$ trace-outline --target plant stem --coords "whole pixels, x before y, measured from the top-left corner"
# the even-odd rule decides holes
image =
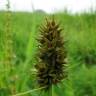
[[[52,85],[48,91],[48,96],[52,96]]]
[[[45,88],[47,87],[41,87],[41,88],[30,90],[25,92],[19,93],[15,95],[11,95],[14,96],[23,96],[23,95],[31,93]]]

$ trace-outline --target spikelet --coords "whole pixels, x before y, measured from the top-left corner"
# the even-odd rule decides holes
[[[40,28],[40,32],[41,34],[39,40],[38,38],[39,46],[38,45],[39,50],[37,60],[38,60],[38,64],[35,65],[35,66],[37,70],[37,81],[40,87],[42,87],[46,86],[46,89],[51,89],[49,88],[53,85],[51,84],[56,84],[58,83],[67,76],[66,72],[65,71],[66,65],[65,67],[66,63],[65,61],[66,55],[66,49],[65,51],[64,46],[65,42],[64,42],[62,37],[61,34],[62,29],[60,27],[59,29],[59,24],[57,24],[55,20],[54,21],[54,17],[53,19],[49,21],[50,20],[46,19],[46,23],[43,27],[43,24]]]
[[[13,53],[13,47],[12,49],[13,45],[12,42],[13,44],[12,37],[11,24],[11,17],[10,4],[9,0],[7,0],[7,6],[6,4],[7,10],[5,13],[5,26],[4,39],[4,54],[5,52],[4,57],[5,70],[10,70],[12,61]]]
[[[4,68],[5,71],[4,72],[5,74],[4,73],[5,76],[4,77],[6,81],[4,82],[5,84],[9,83],[6,87],[11,88],[9,90],[11,91],[8,93],[13,94],[15,93],[14,89],[15,90],[13,87],[11,82],[10,83],[11,80],[11,76],[14,74],[11,72],[15,71],[12,69],[14,69],[13,62],[14,57],[13,48],[13,38],[12,27],[11,29],[12,25],[11,27],[12,19],[11,21],[12,16],[12,12],[10,10],[10,0],[7,0],[6,8],[5,17],[5,24],[4,39],[4,59],[3,57],[4,63],[3,61],[4,65],[5,70]],[[11,85],[12,87],[10,87]]]

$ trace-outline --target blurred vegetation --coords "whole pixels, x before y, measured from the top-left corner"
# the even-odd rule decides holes
[[[71,14],[66,12],[59,12],[54,14],[57,21],[61,23],[61,27],[64,28],[64,33],[63,31],[64,38],[67,42],[66,44],[66,48],[68,52],[67,56],[68,66],[67,70],[69,75],[67,79],[63,81],[59,84],[55,86],[53,86],[53,96],[96,96],[96,12],[88,13],[75,14]],[[3,12],[0,12],[0,96],[9,96],[10,94],[10,89],[11,87],[15,88],[16,93],[24,92],[32,89],[37,88],[35,80],[35,75],[34,64],[36,64],[36,54],[38,49],[37,46],[38,44],[36,40],[38,38],[39,34],[39,27],[43,22],[44,24],[44,19],[46,16],[50,18],[51,16],[52,15],[35,13],[19,12],[13,12],[11,18],[11,30],[13,34],[13,39],[12,37],[13,43],[14,58],[13,60],[14,68],[14,72],[10,73],[11,75],[9,79],[9,76],[6,82],[4,71],[3,62],[4,61],[2,61],[4,53],[5,47],[4,48],[4,43],[5,37],[4,39],[5,21],[5,12],[1,11]],[[42,93],[41,95],[40,91],[36,91],[38,92],[33,92],[29,94],[23,95],[21,96],[47,96]],[[14,86],[11,85],[13,84]]]

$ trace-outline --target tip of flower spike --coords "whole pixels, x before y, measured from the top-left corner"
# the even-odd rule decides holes
[[[47,16],[45,19],[46,20],[46,24],[48,27],[52,24],[51,23],[48,19]]]
[[[52,17],[52,26],[56,25],[55,24],[54,14]]]

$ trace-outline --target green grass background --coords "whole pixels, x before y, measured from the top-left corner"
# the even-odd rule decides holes
[[[68,52],[67,61],[68,59],[68,65],[66,70],[67,70],[69,75],[68,78],[63,81],[59,84],[55,86],[53,86],[53,90],[52,91],[53,96],[96,96],[96,17],[96,12],[86,13],[76,14],[72,14],[65,12],[60,12],[54,14],[56,21],[61,23],[61,27],[64,29],[62,33],[62,35],[66,41],[67,41],[65,45]],[[14,57],[13,61],[14,67],[14,71],[12,71],[10,76],[5,80],[4,77],[5,79],[4,69],[3,65],[2,60],[4,53],[4,49],[3,44],[5,37],[4,39],[5,23],[5,14],[4,12],[0,12],[0,96],[11,96],[8,94],[10,94],[9,90],[13,87],[15,86],[16,93],[24,92],[28,90],[31,90],[39,87],[36,83],[34,65],[36,62],[36,53],[38,49],[37,44],[38,46],[36,39],[39,35],[39,31],[38,31],[41,24],[44,24],[45,17],[47,17],[51,18],[51,15],[38,13],[17,12],[13,12],[11,18],[11,26],[13,37],[13,49]],[[21,96],[48,96],[42,92],[42,94],[40,91],[36,91],[29,94],[23,95]],[[93,60],[95,61],[95,62],[91,62],[91,64],[86,64],[85,59],[87,56]]]

